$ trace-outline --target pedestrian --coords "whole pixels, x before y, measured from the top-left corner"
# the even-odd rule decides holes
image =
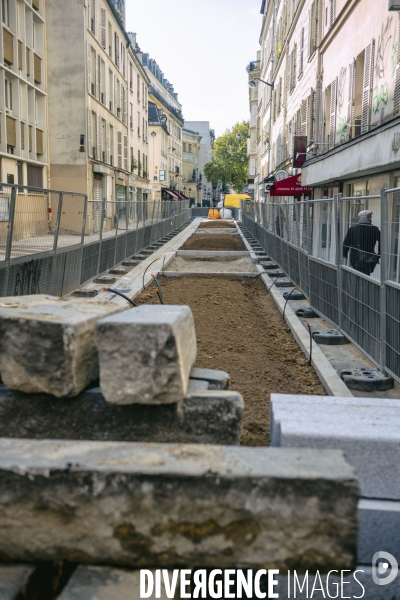
[[[364,210],[358,213],[359,220],[357,224],[349,228],[343,243],[343,257],[347,260],[348,256],[352,267],[358,271],[367,275],[371,275],[380,259],[380,229],[372,224],[372,216],[373,214],[371,210]],[[378,254],[375,253],[375,247],[378,242]]]
[[[284,224],[286,220],[284,213],[281,207],[279,207],[278,212],[275,223],[276,229],[276,233],[279,237],[283,237],[284,225]]]

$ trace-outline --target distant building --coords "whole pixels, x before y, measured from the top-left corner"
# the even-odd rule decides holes
[[[203,205],[210,205],[213,198],[213,188],[212,184],[208,182],[204,174],[204,165],[212,160],[213,156],[212,152],[215,139],[215,134],[214,130],[210,129],[210,123],[207,121],[185,121],[185,128],[199,133],[201,137],[199,157],[199,163],[198,167],[199,171],[199,177],[201,185],[201,196]]]
[[[152,175],[151,180],[153,199],[183,199],[182,192],[182,130],[183,124],[182,107],[178,100],[178,96],[173,86],[165,77],[158,64],[147,54],[141,53],[137,46],[137,55],[140,59],[150,81],[149,92],[149,133],[152,138],[149,156],[149,168]]]
[[[183,148],[183,194],[190,199],[192,205],[201,205],[201,186],[199,180],[199,163],[201,136],[196,132],[184,127],[182,132]]]
[[[112,4],[113,4],[123,23],[127,22],[126,21],[126,4],[125,0],[110,0]],[[93,0],[88,0],[91,1],[95,1]]]
[[[33,0],[29,3],[22,0],[2,0],[2,21],[0,45],[2,49],[2,59],[0,65],[2,88],[0,96],[0,132],[1,182],[39,187],[48,186],[47,173],[48,156],[47,139],[46,61],[45,50],[45,13],[43,0]],[[0,214],[4,210],[0,203]],[[1,221],[7,220],[2,214]],[[54,130],[54,135],[58,135],[58,130]],[[4,223],[0,222],[0,231]]]
[[[259,190],[258,146],[261,142],[260,137],[259,125],[260,121],[257,117],[259,97],[259,80],[254,78],[260,78],[261,56],[261,52],[257,51],[257,61],[252,61],[247,67],[249,82],[254,82],[255,87],[249,87],[249,102],[250,114],[248,144],[248,158],[249,162],[248,169],[248,183],[249,193],[252,198],[258,200]]]
[[[69,4],[67,20],[65,5],[57,0],[47,0],[46,11],[48,22],[47,34],[49,86],[48,90],[51,169],[51,188],[83,192],[93,201],[89,205],[87,224],[87,231],[98,231],[103,217],[105,229],[114,227],[116,219],[125,220],[131,168],[128,146],[128,48],[130,41],[124,30],[121,20],[110,0],[91,0],[86,7],[83,3],[73,2]],[[105,200],[110,201],[105,212],[100,201]]]

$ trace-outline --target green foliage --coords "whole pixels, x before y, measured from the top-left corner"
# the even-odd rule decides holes
[[[215,186],[219,183],[228,185],[240,194],[247,182],[248,176],[247,142],[249,123],[245,121],[234,125],[231,129],[226,130],[224,134],[216,139],[214,147],[214,156],[212,162],[207,163],[204,168],[204,172],[207,180]]]

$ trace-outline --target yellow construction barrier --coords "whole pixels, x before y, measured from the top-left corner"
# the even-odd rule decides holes
[[[219,219],[221,218],[218,210],[216,209],[210,209],[208,213],[208,219]]]

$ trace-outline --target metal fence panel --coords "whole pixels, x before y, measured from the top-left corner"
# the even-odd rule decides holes
[[[98,269],[100,246],[100,242],[96,242],[83,247],[82,260],[81,275],[80,282],[81,284],[89,280],[94,278],[98,273]]]
[[[342,326],[343,331],[365,351],[374,361],[379,362],[380,356],[380,341],[381,337],[380,322],[381,309],[380,304],[380,286],[375,282],[369,279],[344,268],[341,268],[341,284],[342,296],[341,300]]]
[[[309,267],[309,297],[311,306],[334,323],[338,323],[338,304],[337,299],[338,295],[337,288],[337,270],[335,267],[328,265],[309,257],[308,263]]]
[[[400,377],[400,290],[397,286],[387,285],[386,290],[386,346],[385,350],[386,358],[386,365],[393,375]]]
[[[12,263],[9,268],[9,275],[6,296],[13,296],[37,294],[49,294],[51,289],[52,272],[55,261],[55,257],[52,255],[48,256],[44,255],[24,260],[19,260]]]
[[[81,280],[81,274],[83,251],[83,247],[72,250],[70,249],[57,253],[53,266],[53,275],[51,281],[50,294],[61,296],[80,286]]]

